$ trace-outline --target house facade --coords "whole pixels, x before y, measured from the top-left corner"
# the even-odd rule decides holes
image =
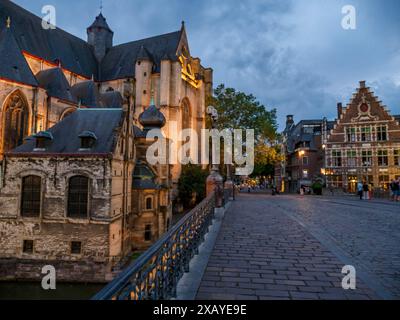
[[[343,109],[340,103],[338,107],[339,118],[327,136],[325,157],[327,182],[329,187],[342,189],[346,192],[356,192],[356,188],[359,181],[368,183],[374,191],[387,191],[391,180],[400,178],[400,133],[399,116],[393,116],[369,87],[367,87],[365,81],[361,81],[349,104]]]

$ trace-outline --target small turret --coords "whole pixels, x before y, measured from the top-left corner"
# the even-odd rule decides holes
[[[96,18],[92,25],[87,28],[87,32],[88,38],[87,42],[92,46],[94,54],[98,62],[101,62],[104,57],[109,49],[113,46],[113,32],[108,25],[104,16],[100,13]]]

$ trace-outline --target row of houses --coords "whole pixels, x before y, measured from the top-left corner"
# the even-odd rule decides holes
[[[400,178],[400,116],[391,114],[387,107],[383,104],[370,88],[366,86],[366,82],[362,81],[345,108],[341,102],[337,104],[337,119],[330,121],[326,118],[313,120],[303,120],[296,124],[293,115],[288,115],[285,129],[282,134],[281,148],[286,157],[276,168],[276,182],[283,192],[298,192],[302,186],[312,186],[315,182],[319,182],[331,190],[340,190],[347,193],[356,192],[358,181],[368,183],[372,189],[378,192],[384,192],[388,190],[391,180]]]

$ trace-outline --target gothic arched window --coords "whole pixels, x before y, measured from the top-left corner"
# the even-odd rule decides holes
[[[75,176],[70,178],[69,182],[68,195],[68,209],[67,216],[73,218],[88,218],[88,207],[89,185],[89,178],[82,176]]]
[[[5,105],[3,115],[4,120],[3,143],[3,151],[9,151],[24,143],[24,138],[28,135],[29,121],[29,110],[26,101],[20,92],[14,92],[8,99]]]
[[[191,111],[189,102],[185,100],[182,105],[182,129],[190,129],[191,127]]]
[[[41,201],[41,177],[30,175],[32,176],[27,176],[22,179],[22,186],[21,209],[21,215],[24,217],[40,217]]]

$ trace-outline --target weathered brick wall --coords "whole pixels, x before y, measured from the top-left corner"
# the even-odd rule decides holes
[[[38,274],[38,268],[58,260],[60,279],[71,281],[99,281],[105,278],[111,269],[112,254],[118,259],[120,253],[118,249],[121,224],[118,219],[111,223],[110,211],[112,211],[110,191],[111,187],[111,174],[109,160],[105,159],[21,158],[7,158],[4,186],[0,191],[0,264],[6,261],[15,265],[13,274],[17,278],[35,278]],[[83,174],[90,177],[90,219],[71,219],[66,216],[67,204],[67,182],[70,177],[77,174]],[[20,214],[20,194],[22,177],[33,174],[42,177],[42,205],[40,218],[23,218]],[[34,254],[23,254],[23,240],[34,240]],[[78,241],[82,243],[82,252],[78,255],[71,254],[71,241]],[[10,278],[10,272],[5,268],[0,268],[0,280]],[[111,253],[111,247],[115,249]],[[17,259],[15,263],[11,261]]]

